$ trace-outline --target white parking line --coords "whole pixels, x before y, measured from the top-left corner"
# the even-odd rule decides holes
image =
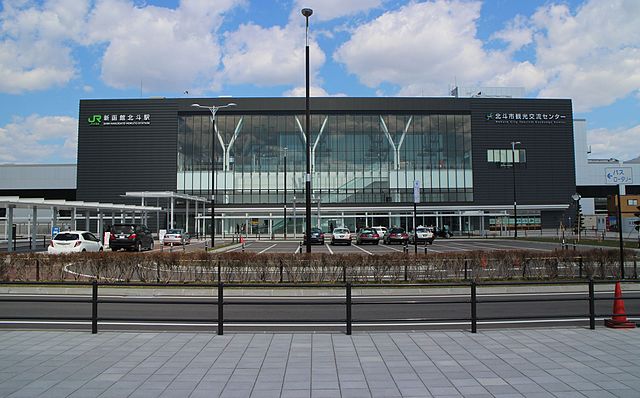
[[[333,255],[334,253],[332,249],[330,248],[329,244],[325,244],[326,247],[330,253],[331,254]]]
[[[276,246],[278,244],[272,244],[272,245],[257,253],[260,254],[261,254]]]
[[[399,252],[403,252],[403,250],[401,250],[394,248],[389,245],[384,244],[381,246],[385,246],[383,247]]]
[[[370,255],[373,255],[373,253],[366,250],[357,245],[353,245],[353,246],[362,251]]]
[[[502,243],[500,244],[494,244],[486,242],[482,242],[482,244],[489,247],[490,248],[497,248],[505,250],[519,249],[522,250],[534,250],[546,252],[550,252],[552,250],[548,249],[542,249],[530,247],[527,247],[508,245]]]

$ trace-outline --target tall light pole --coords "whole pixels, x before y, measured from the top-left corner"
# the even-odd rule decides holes
[[[306,127],[305,131],[306,137],[306,173],[305,180],[306,232],[306,253],[311,253],[311,183],[310,160],[310,141],[311,137],[310,132],[310,94],[309,71],[309,46],[308,41],[309,21],[309,17],[313,14],[313,10],[309,8],[303,8],[301,11],[302,15],[306,18],[305,41],[305,52],[306,82]]]
[[[516,179],[515,156],[515,146],[522,143],[518,141],[511,141],[512,151],[512,159],[513,181],[513,197],[514,219],[514,239],[517,239],[518,235],[517,216],[517,210],[516,187]]]
[[[287,147],[283,147],[284,153],[284,209],[283,213],[284,221],[284,238],[286,241],[287,235]]]
[[[234,103],[229,103],[225,105],[219,106],[205,106],[195,103],[190,106],[198,108],[208,109],[211,113],[212,144],[211,145],[211,203],[211,248],[214,249],[215,239],[215,154],[214,150],[215,146],[215,117],[218,110],[224,108],[225,108],[237,105]]]

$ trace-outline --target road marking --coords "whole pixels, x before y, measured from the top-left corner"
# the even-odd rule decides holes
[[[394,248],[389,245],[386,244],[382,244],[383,247],[399,252],[403,252],[403,250],[401,250]]]
[[[261,328],[268,327],[296,327],[300,328],[313,327],[345,327],[345,322],[309,323],[270,323],[266,322],[258,323],[236,323],[225,321],[227,327],[257,327]],[[202,322],[187,323],[173,322],[117,322],[109,321],[107,322],[99,321],[97,325],[104,326],[173,326],[196,327],[205,327],[209,328],[216,327],[218,323]],[[358,323],[357,321],[351,326],[356,327],[386,327],[409,326],[459,326],[463,325],[470,326],[471,321],[445,322],[399,322],[377,323],[373,322],[365,323]],[[546,319],[478,321],[477,325],[497,325],[520,324],[553,323],[588,322],[590,318],[568,318],[566,319]],[[2,320],[0,324],[9,325],[91,325],[91,321],[16,321]],[[602,317],[596,317],[595,321],[601,321],[608,318]],[[640,320],[640,318],[628,317],[629,320],[634,321]]]
[[[327,244],[325,243],[326,248],[327,248],[330,253],[331,254],[333,255],[334,253],[332,249],[330,248],[329,244]]]
[[[550,252],[552,250],[550,249],[542,249],[530,247],[515,246],[503,244],[504,243],[498,244],[500,245],[486,242],[488,243],[483,243],[485,246],[502,249],[503,250],[511,250],[515,249],[522,250],[534,250],[546,252]]]
[[[260,254],[261,254],[278,245],[276,244],[272,244],[272,245],[257,253]]]
[[[373,255],[373,253],[366,250],[357,245],[353,245],[353,246],[362,251],[370,255]]]

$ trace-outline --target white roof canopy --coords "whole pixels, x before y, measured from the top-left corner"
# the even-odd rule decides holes
[[[199,202],[206,202],[210,201],[206,198],[195,196],[177,193],[172,191],[159,191],[155,192],[149,191],[143,191],[139,192],[127,192],[122,196],[126,197],[147,198],[169,198],[182,199],[194,201]]]
[[[128,211],[162,211],[162,207],[106,203],[77,201],[55,200],[40,198],[22,198],[18,196],[0,196],[0,207],[29,208],[35,207],[42,208],[48,208],[55,207],[59,209],[79,209],[101,211],[119,211],[123,212]]]

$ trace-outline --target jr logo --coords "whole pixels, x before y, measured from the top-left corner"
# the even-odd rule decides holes
[[[96,126],[101,125],[102,121],[102,115],[92,115],[88,120],[89,125],[94,126]]]

